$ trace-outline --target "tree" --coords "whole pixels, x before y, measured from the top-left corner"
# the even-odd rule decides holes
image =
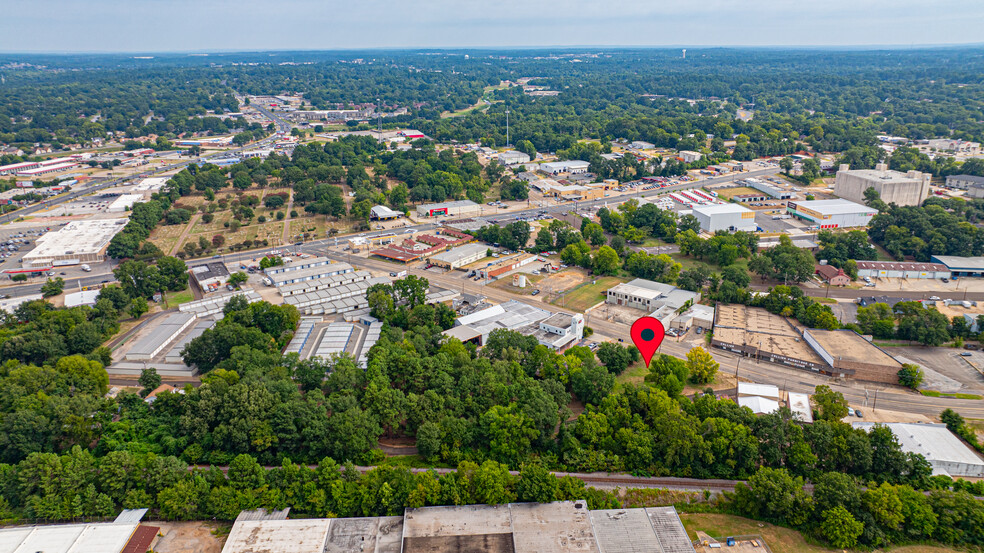
[[[238,287],[242,284],[248,281],[248,275],[242,271],[238,271],[231,274],[228,280],[229,284]]]
[[[583,366],[579,370],[570,375],[571,388],[575,396],[585,404],[599,405],[610,393],[614,387],[616,377],[604,366],[591,363]]]
[[[127,312],[135,319],[139,319],[144,314],[150,310],[146,299],[142,297],[137,297],[132,299],[130,304],[127,309]]]
[[[606,242],[604,231],[601,226],[595,223],[590,223],[580,230],[585,239],[594,246],[600,246],[605,244]]]
[[[917,389],[923,381],[924,375],[919,366],[912,364],[903,364],[902,368],[898,372],[899,384],[912,389]]]
[[[603,275],[613,275],[617,273],[620,265],[620,261],[615,250],[608,246],[601,246],[593,258],[592,268],[595,273]]]
[[[138,382],[141,386],[140,397],[146,397],[151,392],[160,386],[162,381],[161,377],[157,372],[155,368],[151,367],[142,370]]]
[[[188,276],[186,264],[180,259],[170,256],[165,256],[157,259],[157,266],[160,286],[169,291],[181,291],[186,289],[188,285]]]
[[[707,384],[714,380],[716,373],[719,368],[719,363],[715,361],[711,354],[702,347],[698,346],[687,352],[687,368],[691,376],[691,381],[698,384]]]
[[[57,277],[53,279],[49,278],[41,287],[42,296],[45,298],[60,295],[64,289],[64,279]]]
[[[818,419],[829,421],[838,421],[844,418],[848,413],[848,403],[842,393],[833,391],[829,386],[824,385],[820,385],[815,388],[815,392],[812,398],[818,413]]]
[[[281,195],[278,194],[274,195],[267,195],[264,199],[264,206],[269,209],[273,210],[282,207],[286,203],[285,198]]]
[[[835,547],[841,549],[850,548],[857,544],[857,540],[864,531],[864,524],[856,520],[854,516],[843,507],[839,506],[822,512],[821,532],[826,540]]]
[[[149,298],[161,289],[161,276],[158,268],[141,261],[128,260],[121,263],[113,272],[121,287],[129,297],[134,298],[140,297]]]
[[[516,150],[526,154],[530,157],[531,161],[532,160],[536,159],[537,152],[532,142],[524,139],[516,143],[515,148]]]
[[[521,468],[519,476],[520,479],[516,486],[517,500],[521,502],[531,502],[546,503],[556,500],[558,491],[558,481],[541,462],[524,464]]]
[[[611,342],[602,342],[598,348],[597,353],[598,359],[603,363],[611,374],[618,375],[625,371],[631,363],[637,360],[639,355],[637,349],[630,347],[625,347],[617,343]]]
[[[225,238],[222,234],[217,234],[212,237],[211,243],[213,247],[218,248],[222,247],[225,242]]]
[[[735,504],[740,512],[753,518],[759,518],[779,523],[787,523],[793,526],[804,524],[809,518],[813,510],[813,501],[803,489],[803,477],[792,477],[786,469],[777,469],[763,467],[747,480],[747,484],[739,483],[736,487]]]
[[[687,365],[684,361],[672,356],[661,354],[652,359],[649,369],[649,373],[645,377],[645,381],[666,392],[667,396],[674,397],[678,396],[683,389],[684,383],[687,379],[688,371]]]

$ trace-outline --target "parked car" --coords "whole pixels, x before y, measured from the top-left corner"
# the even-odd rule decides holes
[[[958,355],[965,357],[969,357],[973,355],[969,352],[962,352]]]
[[[538,295],[540,292],[540,290],[535,288],[531,294],[533,296],[534,296]]]

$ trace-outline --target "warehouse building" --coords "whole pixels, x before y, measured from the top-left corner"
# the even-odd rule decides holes
[[[693,163],[700,160],[702,158],[702,154],[698,152],[685,150],[678,152],[678,158],[682,160],[685,163]]]
[[[46,175],[52,173],[64,171],[80,167],[77,163],[63,160],[57,163],[45,164],[45,162],[41,162],[38,167],[16,171],[16,176],[34,177]]]
[[[501,304],[488,306],[484,309],[459,317],[452,328],[442,333],[447,336],[457,338],[463,342],[472,341],[481,346],[487,342],[490,333],[498,329],[512,330],[527,336],[534,336],[539,343],[555,350],[560,350],[572,345],[583,338],[584,318],[582,314],[555,313],[518,301],[512,300]]]
[[[125,212],[131,210],[134,204],[143,200],[143,194],[123,194],[118,197],[107,207],[107,211],[113,213]]]
[[[212,292],[219,288],[228,281],[230,274],[225,264],[221,262],[212,262],[188,268],[193,281],[202,292]]]
[[[882,349],[850,330],[838,330],[802,329],[792,324],[785,318],[760,308],[751,308],[740,305],[717,305],[716,318],[711,345],[746,356],[833,376],[889,384],[898,384],[897,374],[903,365]]]
[[[346,263],[331,263],[329,264],[319,264],[275,273],[268,276],[273,286],[280,287],[287,285],[355,272],[352,266]]]
[[[946,186],[959,189],[967,190],[973,188],[977,188],[984,187],[984,177],[971,175],[951,175],[946,177]]]
[[[500,165],[509,166],[520,165],[528,163],[532,160],[529,155],[525,153],[513,150],[501,153],[498,157],[498,162]]]
[[[126,361],[149,361],[160,353],[182,332],[195,322],[197,316],[192,313],[182,313],[178,312],[169,316],[151,332],[138,341],[125,355]]]
[[[98,263],[105,260],[105,251],[112,238],[123,229],[128,219],[121,219],[107,219],[72,221],[57,231],[44,234],[37,239],[35,248],[22,257],[22,263],[25,268],[77,265],[83,263]]]
[[[461,216],[465,217],[469,216],[480,215],[482,211],[482,207],[478,204],[469,200],[463,200],[459,201],[455,201],[432,204],[425,204],[417,207],[417,216],[422,217],[445,216]]]
[[[584,501],[559,501],[548,503],[515,503],[495,505],[468,505],[407,508],[402,516],[287,520],[283,517],[242,517],[236,521],[221,553],[344,553],[360,551],[370,553],[545,553],[694,553],[692,543],[674,507],[659,507],[599,510],[589,510]]]
[[[156,539],[160,528],[152,526],[143,526],[137,521],[132,522],[120,521],[118,522],[100,523],[64,524],[11,527],[0,529],[0,553],[123,553],[148,551]]]
[[[876,209],[844,199],[833,199],[834,200],[792,201],[787,202],[787,213],[795,217],[812,223],[823,229],[866,227],[878,212]]]
[[[493,264],[478,270],[478,274],[484,278],[491,279],[497,278],[520,268],[536,262],[539,257],[535,255],[526,253],[519,253],[500,260]]]
[[[371,279],[372,275],[370,271],[360,270],[333,275],[321,278],[312,279],[280,286],[278,290],[283,297],[308,293],[323,289],[335,287]]]
[[[945,475],[953,477],[984,477],[984,459],[942,424],[912,423],[877,423],[889,428],[897,439],[903,452],[921,455],[932,465],[934,475]],[[863,429],[870,432],[877,424],[872,422],[853,422],[852,427]]]
[[[254,303],[262,300],[261,295],[250,289],[247,290],[225,293],[217,295],[212,295],[206,298],[182,304],[178,308],[181,313],[191,313],[195,315],[199,318],[221,314],[226,304],[234,297],[239,296],[243,296],[248,303]]]
[[[900,262],[862,261],[856,261],[859,279],[866,277],[920,279],[939,279],[951,277],[951,272],[945,265],[938,263]]]
[[[782,200],[790,199],[795,195],[791,192],[758,179],[752,178],[736,181],[736,184],[754,189],[764,193],[772,198]]]
[[[711,233],[721,230],[754,232],[757,226],[755,222],[755,212],[737,204],[714,204],[710,205],[693,205],[693,215],[698,219],[702,230]]]
[[[913,206],[920,205],[928,197],[931,178],[931,174],[913,170],[906,173],[890,170],[886,164],[882,163],[876,165],[875,169],[850,170],[848,165],[842,164],[836,174],[834,193],[841,198],[859,203],[864,203],[864,193],[868,188],[872,188],[879,193],[881,200],[889,204],[893,203],[900,206]]]
[[[433,256],[429,260],[433,265],[453,270],[477,261],[486,257],[489,248],[483,244],[467,244]]]
[[[544,173],[551,175],[558,175],[563,173],[572,174],[580,174],[587,173],[591,164],[587,161],[575,160],[569,160],[567,161],[562,161],[542,163],[539,166],[539,170]]]
[[[953,278],[966,277],[977,277],[984,276],[984,257],[968,257],[937,255],[933,255],[930,260],[934,263],[938,263],[944,265],[951,273]]]
[[[393,210],[385,206],[378,205],[372,207],[370,211],[370,220],[390,220],[403,217],[404,213]]]
[[[267,276],[271,276],[282,273],[306,269],[314,267],[322,267],[329,264],[334,264],[331,268],[334,274],[342,274],[354,270],[351,265],[344,263],[333,263],[328,257],[315,257],[303,258],[294,262],[279,265],[266,268],[264,272]]]

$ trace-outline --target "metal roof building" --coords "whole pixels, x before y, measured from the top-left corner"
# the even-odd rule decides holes
[[[462,200],[460,201],[455,201],[432,204],[425,204],[417,207],[417,216],[422,217],[444,215],[465,216],[480,215],[483,207],[470,200]]]
[[[142,527],[136,522],[103,523],[16,527],[0,529],[0,553],[121,553],[133,539],[139,538],[137,530]],[[153,528],[153,536],[158,528]]]
[[[735,231],[752,231],[756,230],[755,212],[737,204],[714,204],[710,205],[694,205],[692,214],[699,220],[702,231],[713,232],[718,230]]]
[[[944,265],[952,274],[954,278],[962,276],[984,276],[984,257],[966,257],[938,255],[932,255],[930,261]]]
[[[906,278],[926,279],[951,278],[951,272],[946,266],[940,263],[899,262],[863,261],[856,261],[859,277]]]
[[[379,205],[372,207],[370,211],[370,220],[385,220],[403,217],[403,212],[395,211],[385,206]]]
[[[333,263],[329,258],[320,256],[300,260],[286,264],[265,268],[264,272],[268,277],[276,274],[332,264],[332,273],[344,273],[354,270],[350,264],[346,263]]]
[[[125,355],[126,361],[148,361],[162,351],[179,334],[195,321],[196,317],[193,313],[176,313],[169,316],[150,333],[137,342]]]
[[[791,201],[787,202],[787,212],[795,217],[817,224],[821,229],[836,228],[864,227],[868,225],[873,217],[878,214],[878,210],[846,199],[835,199],[831,200]]]
[[[433,256],[428,260],[433,264],[438,266],[445,267],[452,270],[479,260],[485,257],[488,251],[488,246],[483,244],[467,244]]]
[[[921,455],[932,465],[934,474],[944,474],[955,477],[963,476],[974,477],[984,477],[984,459],[942,424],[908,423],[877,423],[889,428],[897,438],[903,452],[909,452]],[[851,426],[871,431],[876,423],[870,422],[854,422]]]

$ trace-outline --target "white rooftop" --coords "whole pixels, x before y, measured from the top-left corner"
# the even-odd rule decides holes
[[[332,519],[294,519],[290,520],[252,520],[240,521],[235,524],[222,550],[223,553],[323,553],[328,535],[329,526]]]
[[[984,459],[975,452],[942,424],[894,423],[878,423],[888,427],[896,437],[903,451],[919,454],[936,467],[940,465],[951,465],[948,469],[954,475],[952,465],[962,465],[975,470],[977,476],[984,476]],[[853,422],[853,427],[871,431],[877,423],[869,422]]]
[[[64,302],[65,307],[73,307],[85,305],[94,305],[101,290],[96,290],[88,290],[71,293],[65,295]]]
[[[878,212],[876,209],[844,199],[832,199],[829,200],[795,201],[796,206],[813,210],[825,215],[832,215],[865,212],[875,214]]]
[[[692,209],[694,212],[709,216],[710,215],[732,213],[741,213],[750,212],[752,211],[738,204],[727,203],[724,204],[695,205]]]
[[[91,524],[77,524],[8,528],[0,529],[0,553],[118,553],[123,549],[138,526],[136,523],[93,523]]]
[[[73,221],[55,232],[50,232],[38,237],[35,249],[27,253],[24,257],[25,262],[34,259],[67,255],[97,254],[108,245],[110,241],[128,222],[127,217],[117,219],[106,219]]]
[[[738,395],[748,395],[759,396],[778,400],[780,396],[779,391],[777,386],[771,385],[743,382],[739,382],[737,387]]]
[[[813,418],[812,409],[810,405],[808,394],[802,393],[788,392],[788,402],[790,410],[791,410],[796,418],[805,423],[813,423]]]
[[[740,406],[750,408],[754,414],[768,414],[779,410],[779,405],[777,401],[757,396],[750,396],[748,397],[739,397],[737,402]]]

